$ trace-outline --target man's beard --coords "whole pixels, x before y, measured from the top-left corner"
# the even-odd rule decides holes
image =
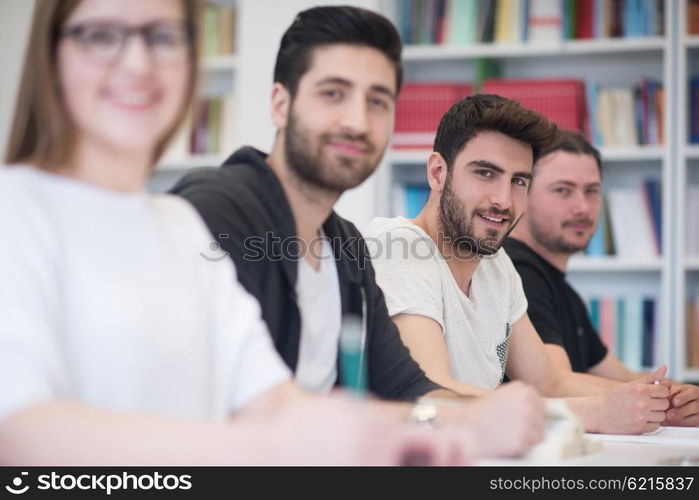
[[[372,174],[380,161],[380,157],[373,162],[370,160],[377,148],[367,138],[348,134],[320,134],[314,142],[310,132],[301,125],[294,112],[292,107],[284,134],[285,144],[285,159],[288,166],[299,180],[316,188],[339,195],[346,190],[358,186]],[[338,157],[327,159],[323,159],[323,149],[328,146],[333,139],[338,139],[358,143],[366,150],[367,158],[363,160]]]
[[[473,224],[466,220],[466,210],[464,206],[454,193],[452,189],[452,173],[450,172],[447,177],[440,201],[439,210],[439,222],[443,237],[456,254],[456,257],[487,256],[495,254],[501,247],[505,238],[510,234],[519,220],[512,223],[502,237],[498,238],[499,231],[492,229],[486,229],[486,236],[477,238],[474,231]],[[491,209],[487,211],[487,215],[505,217],[512,221],[512,212],[508,210]]]
[[[560,254],[571,255],[586,248],[592,235],[581,245],[566,241],[563,236],[552,236],[545,232],[540,230],[538,225],[534,222],[532,218],[529,218],[528,223],[530,231],[533,237],[538,243],[549,251],[555,254]],[[590,219],[586,219],[583,221],[576,221],[579,222],[585,222],[591,225],[593,224]],[[572,221],[566,221],[563,225],[565,226],[568,222],[574,222]]]

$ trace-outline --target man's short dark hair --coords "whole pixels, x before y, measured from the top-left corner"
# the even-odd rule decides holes
[[[291,25],[283,35],[277,55],[274,72],[274,81],[283,84],[291,95],[295,96],[300,79],[310,68],[313,48],[336,44],[344,44],[369,47],[379,50],[390,60],[394,67],[396,75],[396,93],[401,88],[403,76],[403,70],[401,61],[402,43],[399,35],[392,23],[380,14],[361,8],[346,6],[324,6],[311,8],[299,13]]]
[[[541,153],[540,158],[557,151],[564,151],[572,154],[593,156],[597,164],[600,175],[602,174],[602,164],[600,152],[581,134],[575,131],[561,130],[560,133],[561,141],[557,144],[545,149]]]
[[[538,113],[523,107],[516,101],[495,95],[485,94],[475,94],[455,103],[442,117],[437,132],[433,150],[441,154],[447,164],[448,171],[451,172],[454,160],[470,140],[482,131],[496,131],[514,139],[527,143],[532,147],[533,161],[535,163],[543,150],[555,146],[560,140],[557,126]]]

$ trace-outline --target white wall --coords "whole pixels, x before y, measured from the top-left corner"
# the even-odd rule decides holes
[[[0,72],[0,154],[4,157],[8,135],[13,115],[17,90],[32,13],[34,0],[0,0],[0,61],[2,61],[2,72]]]

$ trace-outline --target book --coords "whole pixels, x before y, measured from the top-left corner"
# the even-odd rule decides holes
[[[516,100],[525,107],[537,111],[556,123],[560,127],[567,130],[575,130],[583,132],[587,131],[587,110],[585,98],[585,84],[581,79],[489,79],[483,83],[483,92],[495,94]]]
[[[642,340],[643,328],[642,324],[643,316],[643,303],[641,298],[636,296],[629,296],[619,299],[623,304],[623,362],[629,369],[636,372],[641,371],[642,363]]]
[[[446,22],[447,26],[446,35],[447,43],[454,45],[462,45],[466,46],[475,44],[477,40],[478,4],[478,0],[452,0],[448,2]]]
[[[686,312],[686,332],[687,366],[693,368],[699,368],[699,299],[688,302]]]
[[[660,180],[652,178],[644,179],[643,185],[644,199],[646,203],[647,213],[651,220],[655,245],[656,254],[661,256],[663,247],[662,240],[662,188]]]
[[[528,16],[528,41],[533,44],[550,45],[560,43],[562,39],[562,4],[559,2],[553,2],[549,0],[530,0],[530,4]]]
[[[688,0],[687,9],[687,30],[688,34],[693,35],[699,34],[699,0]]]
[[[617,298],[612,301],[615,322],[614,323],[614,335],[615,355],[626,365],[626,353],[625,351],[627,342],[625,338],[626,329],[625,328],[625,302],[623,298]]]
[[[596,297],[593,297],[588,300],[588,309],[591,323],[596,332],[599,334],[600,330],[600,299]]]
[[[455,103],[472,92],[471,85],[459,83],[425,83],[407,83],[403,86],[396,105],[395,131],[392,139],[394,148],[406,148],[421,149],[433,147],[434,138],[442,116]]]
[[[602,198],[600,205],[600,214],[597,227],[585,250],[585,254],[590,257],[598,257],[607,255],[606,228],[607,223],[605,214],[607,210],[604,195]]]
[[[576,29],[577,39],[592,39],[594,36],[594,0],[577,0],[576,10],[577,10]]]
[[[642,300],[642,358],[641,363],[643,367],[654,367],[656,356],[656,341],[655,337],[656,327],[656,299],[647,297]]]
[[[608,189],[608,195],[609,211],[616,254],[621,258],[629,260],[652,260],[658,255],[655,248],[652,225],[640,188],[628,188],[622,187]]]
[[[699,257],[699,185],[692,184],[687,187],[687,200],[685,245],[686,255]]]
[[[429,186],[421,185],[407,185],[404,187],[405,193],[405,207],[404,216],[409,219],[415,218],[422,210],[428,199],[430,194],[430,190]]]
[[[699,143],[699,76],[692,76],[690,82],[689,96],[690,104],[690,141],[693,143]]]

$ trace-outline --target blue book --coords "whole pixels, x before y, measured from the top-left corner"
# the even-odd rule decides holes
[[[645,23],[645,29],[644,36],[650,37],[655,35],[655,26],[657,22],[657,14],[656,9],[655,0],[642,0],[643,4],[643,12]]]
[[[604,0],[594,0],[593,9],[593,34],[596,39],[602,38],[603,20],[603,4]]]
[[[585,252],[589,256],[593,256],[597,257],[607,255],[607,245],[606,236],[607,232],[606,221],[606,205],[603,198],[601,204],[598,225],[592,237],[589,242]]]
[[[413,2],[410,0],[404,0],[397,2],[397,12],[398,28],[404,45],[412,42],[411,38],[412,34],[412,16]]]
[[[642,313],[642,365],[645,367],[653,367],[655,364],[654,354],[655,348],[655,299],[651,298],[643,298]]]
[[[646,178],[643,183],[644,196],[653,227],[654,239],[656,246],[656,251],[658,255],[662,255],[662,190],[661,183],[658,179]]]
[[[598,103],[598,85],[594,82],[588,79],[585,84],[588,107],[590,137],[594,146],[599,147],[603,145],[603,138],[599,126]]]
[[[699,143],[699,76],[693,76],[690,81],[690,109],[691,113],[690,118],[690,139],[692,143]]]
[[[404,187],[405,197],[405,217],[411,219],[416,217],[421,212],[429,197],[430,191],[429,186],[420,186],[408,185]]]
[[[520,9],[520,18],[519,16],[520,24],[520,42],[527,42],[529,36],[528,32],[529,24],[529,0],[521,0]]]
[[[599,333],[600,329],[599,313],[600,305],[600,299],[596,297],[591,297],[589,300],[589,314],[591,323],[594,329]]]

